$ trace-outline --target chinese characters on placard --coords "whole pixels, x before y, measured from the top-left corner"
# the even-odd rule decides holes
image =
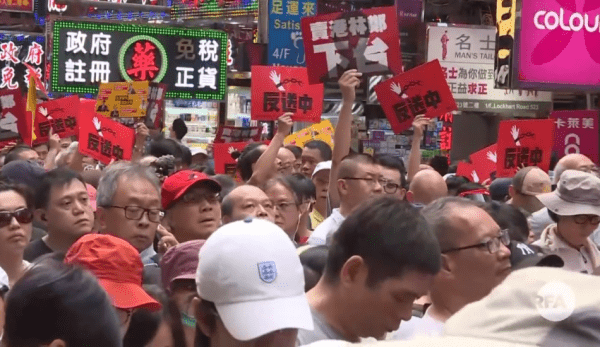
[[[111,71],[111,67],[109,62],[102,60],[92,60],[89,67],[82,59],[68,59],[65,63],[65,81],[69,82],[84,83],[88,81],[95,83],[105,83],[109,82]],[[91,34],[91,41],[89,54],[95,57],[106,57],[110,55],[111,35],[101,33]],[[80,53],[87,54],[86,45],[88,34],[79,31],[75,32],[67,32],[67,42],[65,52],[75,54]],[[89,79],[86,77],[89,72]]]
[[[115,158],[115,160],[122,160],[124,153],[123,148],[117,144],[113,145],[111,141],[92,133],[88,133],[88,144],[87,149],[95,152],[107,157]]]
[[[335,40],[335,41],[313,45],[314,53],[325,53],[329,78],[338,78],[337,66],[346,69],[351,65],[349,59],[339,52],[351,50],[358,70],[365,73],[389,72],[388,61],[388,46],[381,38],[376,37],[369,44],[369,37],[371,33],[382,33],[387,30],[386,13],[382,14],[363,15],[347,18],[340,18],[333,20],[310,23],[311,40],[314,42]],[[355,47],[351,47],[349,40],[354,37],[358,37],[358,42]]]
[[[404,98],[393,106],[397,119],[402,123],[414,118],[415,116],[427,113],[428,108],[437,108],[440,103],[442,103],[442,100],[438,91],[429,90],[425,95],[418,95],[411,97]]]
[[[300,96],[295,93],[264,92],[264,97],[263,112],[287,112],[296,113],[298,109],[303,111],[305,113],[313,108],[313,99],[306,94]]]
[[[193,61],[197,59],[203,62],[215,63],[215,67],[203,67],[196,69],[192,67],[188,67],[180,66],[176,67],[177,77],[176,87],[185,88],[198,88],[202,89],[207,88],[211,90],[218,90],[218,70],[216,67],[218,65],[220,52],[220,44],[217,40],[209,39],[202,39],[198,40],[198,50],[196,54],[194,40],[187,38],[182,38],[177,43],[178,54],[175,59],[178,61],[181,60]],[[195,73],[198,74],[196,79]]]
[[[51,128],[55,134],[59,134],[65,132],[67,129],[74,130],[77,128],[77,119],[73,116],[69,116],[64,119],[52,119],[48,116],[48,120],[39,123],[40,136],[45,137],[49,136],[49,132]]]
[[[542,162],[543,154],[543,150],[538,147],[531,148],[527,147],[515,146],[517,147],[512,147],[506,148],[505,152],[505,156],[504,169],[518,169],[524,166],[536,166]]]

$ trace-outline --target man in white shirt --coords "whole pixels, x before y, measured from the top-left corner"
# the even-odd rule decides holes
[[[400,326],[400,329],[392,334],[391,339],[410,340],[419,336],[440,336],[446,321],[466,305],[479,300],[487,295],[510,274],[511,269],[508,231],[502,231],[489,214],[479,207],[477,203],[469,200],[453,197],[447,197],[435,201],[423,209],[422,213],[437,236],[442,255],[442,269],[435,277],[429,294],[432,303],[422,318],[413,318]]]
[[[322,245],[326,243],[327,238],[331,236],[339,227],[348,215],[352,213],[360,204],[383,193],[381,173],[381,168],[370,155],[364,154],[354,154],[346,157],[340,164],[337,177],[337,186],[340,197],[340,208],[333,210],[332,214],[317,227],[309,238],[308,243],[312,245]]]

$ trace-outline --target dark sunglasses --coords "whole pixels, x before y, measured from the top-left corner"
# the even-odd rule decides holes
[[[13,212],[0,212],[0,227],[4,227],[10,225],[11,221],[12,221],[13,217],[21,224],[26,224],[31,223],[33,219],[33,215],[32,211],[26,208],[22,208],[17,210]]]

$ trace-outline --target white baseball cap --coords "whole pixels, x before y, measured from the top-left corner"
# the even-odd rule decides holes
[[[331,170],[332,165],[332,161],[325,161],[317,164],[313,173],[312,176],[313,178],[319,171],[326,170]]]
[[[226,329],[236,340],[247,341],[281,329],[295,328],[309,330],[313,330],[313,322],[309,305],[304,292],[304,278],[303,269],[293,243],[284,231],[273,223],[258,219],[248,218],[242,221],[230,223],[220,228],[210,236],[200,251],[196,281],[198,293],[202,299],[213,302]]]

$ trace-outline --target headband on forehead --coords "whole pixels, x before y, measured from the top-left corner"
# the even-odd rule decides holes
[[[490,194],[488,190],[483,188],[481,189],[471,190],[463,192],[459,194],[459,197],[467,197],[465,196],[480,194],[487,195],[489,196]]]

